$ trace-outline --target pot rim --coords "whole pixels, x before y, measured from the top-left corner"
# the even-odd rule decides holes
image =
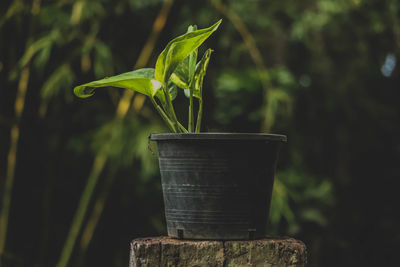
[[[226,133],[214,132],[212,133],[208,132],[206,133],[154,133],[149,135],[149,140],[153,141],[164,140],[257,140],[274,141],[287,142],[287,135],[276,134],[254,133]]]

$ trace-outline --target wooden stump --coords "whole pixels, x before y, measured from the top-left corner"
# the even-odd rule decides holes
[[[306,247],[304,243],[298,240],[291,238],[268,238],[256,240],[242,241],[214,241],[192,240],[179,240],[166,237],[154,237],[150,238],[141,238],[133,240],[131,244],[130,267],[172,266],[184,267],[189,266],[272,266],[289,266],[294,267],[306,266],[307,256]]]

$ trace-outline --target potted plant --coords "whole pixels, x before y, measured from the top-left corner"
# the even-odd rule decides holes
[[[269,134],[225,133],[200,133],[203,110],[202,85],[212,51],[208,49],[198,62],[198,47],[220,26],[221,20],[208,28],[198,30],[196,26],[189,26],[187,33],[170,41],[159,56],[154,68],[144,68],[74,87],[74,93],[79,97],[85,98],[93,95],[96,88],[112,86],[136,91],[149,97],[152,103],[172,133],[151,134],[149,139],[157,142],[168,234],[173,237],[192,239],[251,239],[265,236],[278,151],[281,143],[286,141],[286,136]],[[179,87],[189,99],[188,126],[184,127],[178,120],[174,110],[173,102]],[[198,101],[197,119],[195,121],[194,100]]]

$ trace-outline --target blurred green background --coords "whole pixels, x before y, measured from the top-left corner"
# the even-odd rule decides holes
[[[400,237],[398,214],[399,193],[395,183],[400,173],[400,142],[399,68],[396,64],[400,54],[400,0],[329,0],[281,1],[233,0],[218,1],[148,0],[55,0],[16,0],[0,2],[0,254],[2,266],[67,266],[128,266],[129,241],[136,237],[166,234],[157,158],[148,148],[147,136],[151,133],[168,131],[156,112],[143,96],[130,94],[118,89],[103,89],[90,99],[76,99],[71,89],[78,84],[146,66],[153,67],[158,55],[170,39],[185,32],[188,25],[197,24],[201,29],[223,18],[221,27],[201,48],[214,48],[204,86],[204,131],[237,132],[267,132],[287,134],[289,142],[281,151],[271,209],[269,234],[292,236],[305,242],[309,251],[309,266],[397,266]],[[186,120],[187,99],[181,94],[175,101],[179,118]]]

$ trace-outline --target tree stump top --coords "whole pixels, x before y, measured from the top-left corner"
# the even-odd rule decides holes
[[[306,245],[301,241],[291,238],[267,238],[255,240],[237,241],[180,240],[167,237],[135,238],[131,243],[130,267],[149,266],[222,266],[287,266],[296,267],[305,266],[307,261]]]

